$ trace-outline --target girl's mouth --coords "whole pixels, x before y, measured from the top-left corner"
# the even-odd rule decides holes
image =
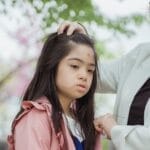
[[[78,86],[79,91],[84,92],[86,90],[86,86],[82,84],[78,84],[77,86]]]

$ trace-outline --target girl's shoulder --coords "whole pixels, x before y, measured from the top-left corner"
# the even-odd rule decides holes
[[[34,101],[27,100],[22,102],[21,107],[26,111],[32,110],[34,108],[40,111],[47,110],[48,107],[48,109],[51,113],[52,108],[50,107],[52,107],[47,97],[44,96]]]
[[[49,116],[51,116],[52,108],[51,104],[50,103],[46,97],[44,96],[34,101],[27,100],[22,102],[21,106],[23,110],[23,112],[15,119],[13,123],[15,123],[15,124],[21,119],[25,116],[27,115],[34,118],[35,116],[39,114],[44,114],[42,115],[47,114]]]
[[[12,126],[12,131],[11,135],[8,136],[8,143],[9,147],[13,147],[14,145],[14,136],[16,136],[18,131],[21,132],[27,132],[30,130],[32,130],[28,133],[30,133],[34,130],[31,129],[37,130],[39,134],[46,134],[42,132],[45,131],[42,129],[48,129],[48,130],[53,127],[51,125],[52,123],[51,118],[51,114],[52,110],[51,105],[46,97],[40,97],[42,98],[35,100],[37,101],[33,101],[27,100],[29,101],[23,101],[21,105],[23,112],[13,121]],[[12,148],[8,148],[12,150],[14,149]]]

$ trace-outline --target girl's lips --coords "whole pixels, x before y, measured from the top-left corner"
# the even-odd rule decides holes
[[[76,85],[78,86],[79,90],[79,91],[84,92],[86,90],[86,86],[81,84]]]
[[[78,84],[77,86],[85,88],[87,87],[83,84]]]

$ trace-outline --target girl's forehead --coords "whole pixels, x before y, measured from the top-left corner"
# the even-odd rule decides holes
[[[94,51],[90,46],[83,44],[76,44],[72,46],[70,51],[69,54],[70,55],[80,55],[78,54],[83,55],[94,56]]]
[[[95,64],[95,58],[93,49],[89,46],[85,45],[80,45],[82,44],[78,45],[72,48],[69,53],[64,59],[67,60],[71,61],[72,59],[72,61],[77,60],[82,60],[79,62],[84,62],[90,64]]]

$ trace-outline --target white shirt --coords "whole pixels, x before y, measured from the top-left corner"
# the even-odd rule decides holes
[[[65,115],[63,115],[64,119],[68,126],[68,127],[74,137],[75,136],[81,143],[84,139],[84,138],[81,133],[81,129],[79,123],[76,122],[72,117]]]

